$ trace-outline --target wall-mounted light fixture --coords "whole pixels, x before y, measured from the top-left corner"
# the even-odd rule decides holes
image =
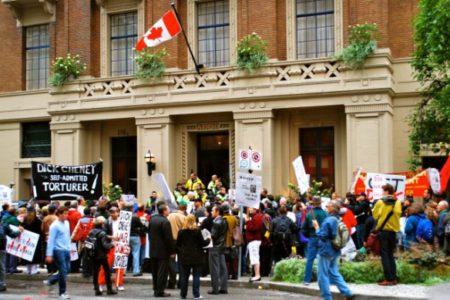
[[[150,176],[152,175],[152,171],[156,169],[155,157],[151,152],[149,149],[148,151],[145,155],[145,161],[147,165],[147,167],[148,175]]]

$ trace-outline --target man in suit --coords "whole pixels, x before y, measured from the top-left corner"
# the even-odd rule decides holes
[[[152,272],[154,297],[168,297],[172,296],[164,291],[167,284],[167,281],[169,269],[169,262],[170,258],[175,256],[175,248],[174,241],[172,237],[171,225],[167,218],[169,214],[169,209],[166,203],[163,201],[157,204],[157,214],[152,217],[149,224],[149,235],[151,236],[150,251],[150,255],[152,267]]]
[[[224,207],[215,205],[212,209],[212,215],[214,219],[211,234],[213,246],[209,251],[209,261],[211,276],[211,280],[212,290],[208,291],[208,294],[214,295],[223,294],[228,294],[228,275],[224,253],[226,245],[225,244],[228,227],[227,221],[223,217],[225,211]]]

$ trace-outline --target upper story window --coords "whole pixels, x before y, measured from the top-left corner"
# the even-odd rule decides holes
[[[51,157],[51,138],[50,127],[49,122],[35,122],[31,123],[22,123],[22,158],[47,157]]]
[[[35,89],[47,88],[49,68],[49,34],[48,25],[40,25],[36,26],[26,27],[25,31],[26,41],[25,45],[26,59],[26,90]]]
[[[310,58],[327,57],[335,53],[335,14],[333,0],[296,0],[296,43],[297,59]]]
[[[228,0],[224,0],[218,1],[197,2],[197,25],[198,51],[199,63],[204,65],[206,67],[225,66],[230,64],[230,6]]]
[[[135,71],[135,60],[134,62],[135,53],[134,49],[138,36],[138,20],[137,12],[129,12],[110,15],[110,49],[111,71],[111,76],[133,75]]]

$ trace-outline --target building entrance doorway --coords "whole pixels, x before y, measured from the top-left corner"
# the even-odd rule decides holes
[[[111,138],[112,160],[112,182],[122,187],[124,193],[137,195],[137,136],[132,136],[130,137],[115,137]]]
[[[199,177],[204,183],[206,185],[208,184],[212,175],[215,174],[222,178],[222,181],[228,189],[229,185],[229,131],[225,132],[205,133],[197,133],[197,172]]]

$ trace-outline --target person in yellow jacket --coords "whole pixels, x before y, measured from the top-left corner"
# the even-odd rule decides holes
[[[238,248],[234,247],[233,234],[234,229],[239,225],[237,217],[231,214],[230,207],[226,204],[221,204],[225,212],[223,218],[227,221],[228,229],[225,238],[225,245],[226,249],[225,253],[225,257],[228,273],[232,279],[237,279],[238,271]]]
[[[388,286],[397,284],[396,261],[395,263],[394,253],[396,249],[396,233],[400,231],[400,219],[402,211],[401,202],[394,198],[394,187],[390,184],[386,184],[382,186],[383,192],[383,197],[379,200],[378,200],[373,209],[372,213],[376,223],[375,231],[379,231],[378,237],[380,242],[381,256],[381,260],[384,272],[385,279],[379,283],[379,285]],[[386,219],[387,221],[383,227],[381,228]]]
[[[200,187],[203,189],[206,187],[204,185],[200,178],[199,179],[196,173],[191,173],[190,178],[186,183],[185,186],[188,190],[189,191],[196,191],[197,188]]]

